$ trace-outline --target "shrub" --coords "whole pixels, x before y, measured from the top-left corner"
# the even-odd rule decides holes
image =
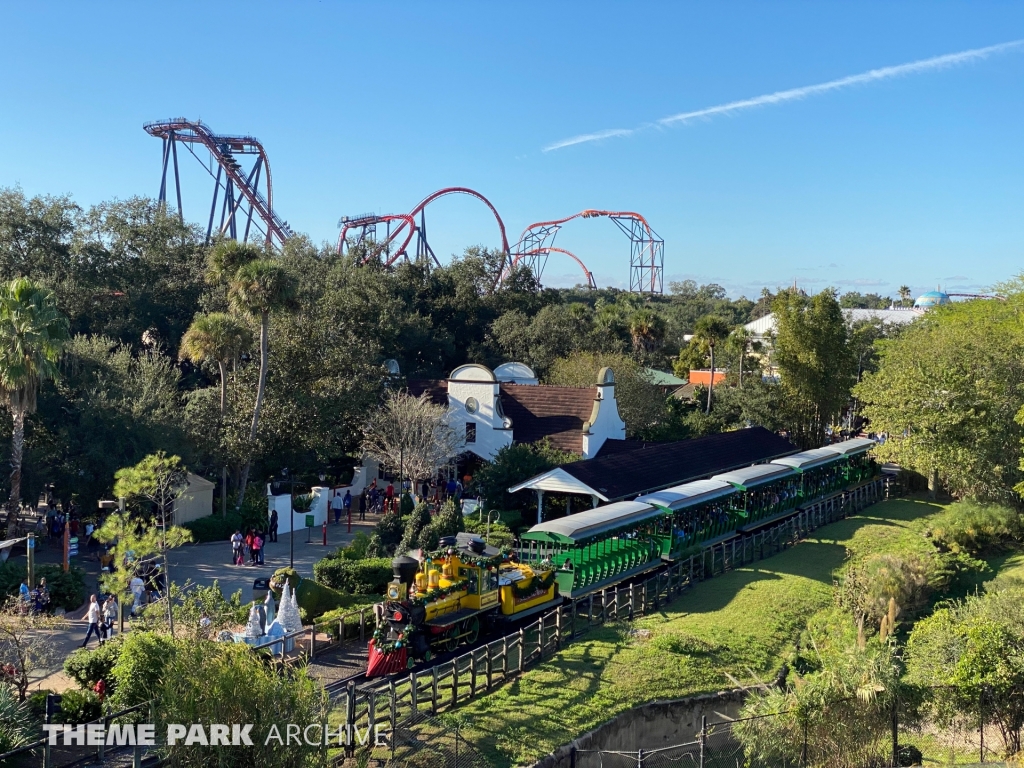
[[[513,540],[513,535],[509,527],[498,521],[491,520],[490,529],[490,533],[487,539],[487,543],[491,546],[501,549],[511,547]],[[484,539],[487,535],[488,527],[487,520],[480,521],[475,518],[465,520],[465,530],[475,534]]]
[[[314,564],[314,575],[317,582],[330,587],[344,594],[365,595],[382,595],[392,578],[391,559],[386,557],[352,561],[334,558],[326,558]]]
[[[405,524],[403,536],[395,551],[396,554],[403,554],[416,547],[422,530],[431,523],[432,519],[429,507],[424,503],[420,503],[411,510]]]
[[[30,693],[25,702],[30,710],[30,717],[33,722],[42,723],[45,717],[45,707],[46,699],[48,694],[57,693],[49,689],[40,689]]]
[[[99,719],[102,713],[102,705],[97,694],[90,690],[81,690],[69,689],[62,694],[61,708],[62,712],[62,722],[69,724],[83,724]]]
[[[37,578],[46,578],[48,588],[51,598],[51,607],[62,607],[67,611],[72,611],[80,607],[86,599],[85,572],[80,567],[71,567],[66,574],[60,565],[46,564],[37,567],[36,572]]]
[[[112,670],[118,659],[120,653],[121,641],[123,636],[119,635],[109,642],[94,649],[79,648],[73,651],[64,662],[63,668],[66,674],[74,680],[83,690],[92,690],[93,686],[101,679],[105,681],[108,692],[112,692]]]
[[[121,650],[111,672],[114,690],[109,699],[111,708],[115,710],[125,709],[152,699],[157,691],[166,665],[172,661],[176,648],[173,640],[166,636],[150,632],[133,632],[126,635],[122,641]]]
[[[292,568],[282,568],[275,572],[271,584],[275,597],[280,600],[282,587],[286,579],[291,587],[295,590],[301,617],[304,623],[311,623],[316,620],[324,613],[349,604],[349,597],[337,590],[311,579],[303,578]]]
[[[348,546],[339,548],[334,555],[334,557],[347,560],[359,560],[364,559],[367,555],[367,549],[370,542],[370,538],[365,532],[359,531],[355,536]]]
[[[0,685],[0,752],[6,752],[28,743],[38,737],[38,720],[32,717],[33,711],[27,702],[20,701],[17,689],[8,685]]]
[[[978,503],[973,501],[962,501],[953,504],[932,520],[929,532],[936,545],[941,549],[953,552],[965,552],[975,555],[1004,551],[1024,539],[1024,527],[1019,514],[1014,510],[1004,506]]]
[[[253,725],[253,736],[269,733],[272,723],[283,731],[284,723],[310,724],[327,722],[326,696],[322,688],[301,669],[283,675],[265,663],[245,645],[202,641],[189,643],[179,642],[157,691],[157,733],[165,732],[169,723],[245,723]],[[219,766],[223,768],[276,765],[289,768],[319,764],[319,748],[305,743],[291,744],[285,749],[267,749],[262,738],[253,738],[253,746],[222,747],[178,744],[170,749],[170,764],[182,766]]]
[[[436,550],[440,539],[447,536],[453,536],[464,530],[465,521],[460,509],[453,500],[449,499],[428,525],[424,527],[419,536],[418,545],[427,552]]]
[[[842,576],[837,595],[838,603],[858,616],[862,615],[877,626],[888,612],[890,599],[894,599],[901,612],[912,613],[922,607],[930,591],[928,562],[914,554],[898,555],[885,553],[870,556],[861,561],[848,565]]]
[[[353,595],[345,597],[347,604],[327,612],[322,615],[317,619],[317,623],[327,625],[322,629],[334,640],[339,639],[339,621],[347,614],[354,614],[346,618],[347,637],[358,636],[358,628],[354,631],[351,627],[358,627],[359,619],[357,612],[359,608],[372,606],[378,600],[373,596],[361,596]],[[374,617],[372,612],[367,611],[364,617],[364,630],[368,636],[373,630]]]
[[[404,534],[405,523],[399,514],[388,513],[383,515],[376,525],[366,552],[368,557],[389,557],[393,555]]]
[[[68,573],[64,573],[60,565],[44,564],[36,566],[36,579],[46,578],[51,597],[51,607],[61,607],[68,611],[74,610],[81,606],[86,597],[84,571],[76,566],[72,566]],[[14,561],[9,560],[0,565],[0,595],[7,597],[17,596],[22,582],[26,575],[24,562],[20,560]]]
[[[236,513],[230,513],[224,517],[217,514],[201,518],[184,523],[182,527],[192,532],[195,541],[200,543],[221,542],[227,543],[233,533],[237,530],[242,530],[246,527],[241,516]]]

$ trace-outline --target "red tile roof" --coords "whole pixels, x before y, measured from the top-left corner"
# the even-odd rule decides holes
[[[439,405],[448,406],[447,383],[445,380],[438,380],[425,379],[421,380],[409,380],[407,389],[410,395],[418,397],[425,393],[431,401]]]
[[[583,425],[590,419],[596,394],[596,388],[531,385],[500,384],[502,409],[512,422],[513,439],[517,443],[534,443],[546,437],[559,449],[581,454],[583,449]]]

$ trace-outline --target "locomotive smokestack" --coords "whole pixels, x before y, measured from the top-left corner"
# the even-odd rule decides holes
[[[414,583],[415,577],[419,569],[419,561],[406,555],[393,558],[392,564],[393,574],[395,581],[410,586]]]

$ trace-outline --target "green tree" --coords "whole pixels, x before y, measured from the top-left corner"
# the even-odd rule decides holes
[[[910,288],[902,284],[898,290],[898,293],[900,300],[902,306],[909,306],[911,301],[912,295]]]
[[[726,339],[731,331],[728,325],[722,318],[711,315],[706,315],[697,321],[691,343],[702,350],[706,350],[710,358],[710,378],[707,395],[706,413],[711,413],[714,384],[714,377],[716,368],[715,361],[715,352],[718,344]]]
[[[58,362],[69,336],[67,319],[57,308],[52,293],[27,278],[16,278],[0,288],[0,392],[10,411],[12,418],[11,469],[11,488],[8,509],[8,537],[14,535],[20,502],[26,416],[36,410],[38,390],[44,381],[56,379],[59,374]]]
[[[927,475],[933,492],[941,481],[953,495],[1008,501],[1016,500],[1014,488],[1024,476],[1020,471],[1022,428],[1019,412],[1024,404],[1024,336],[1018,315],[1019,297],[1012,297],[1005,302],[976,300],[940,307],[904,329],[897,338],[880,342],[878,372],[866,375],[854,391],[873,430],[890,436],[875,452],[878,458]]]
[[[667,414],[666,399],[663,393],[648,377],[645,369],[636,359],[622,353],[579,352],[552,362],[545,383],[561,386],[594,387],[598,374],[603,367],[611,367],[615,380],[615,394],[619,412],[625,424],[628,438],[644,438],[661,425]]]
[[[188,474],[179,457],[159,452],[146,457],[135,466],[119,470],[115,476],[114,494],[127,500],[143,499],[156,506],[159,522],[148,531],[123,519],[124,512],[111,517],[95,535],[101,541],[111,541],[110,533],[116,531],[117,543],[116,554],[130,550],[138,560],[157,552],[162,554],[166,590],[171,584],[167,550],[192,541],[192,534],[187,529],[168,525],[167,517],[173,513],[173,503],[187,492]],[[171,601],[167,600],[168,626],[173,637],[174,629]],[[135,540],[136,547],[127,547],[123,537]],[[124,589],[120,583],[115,594],[124,594]],[[111,518],[116,518],[112,527],[108,529]]]
[[[485,509],[526,511],[535,503],[535,499],[527,490],[511,495],[507,489],[525,480],[562,464],[578,461],[580,457],[573,453],[561,451],[545,440],[535,444],[515,444],[501,448],[490,463],[483,465],[474,476],[474,482],[480,493],[482,503]]]
[[[210,313],[197,316],[181,340],[181,357],[197,365],[209,362],[217,363],[220,387],[220,420],[222,429],[227,409],[227,365],[237,360],[240,354],[248,349],[252,341],[252,335],[248,327],[230,314],[224,313]],[[222,469],[221,498],[221,506],[222,516],[226,514],[227,482],[227,469],[225,465]]]
[[[298,282],[282,262],[267,257],[263,252],[252,246],[231,241],[217,246],[211,253],[208,275],[213,282],[226,283],[229,303],[239,312],[253,317],[259,320],[260,366],[249,436],[250,443],[255,443],[265,395],[270,353],[270,317],[272,312],[296,307]],[[251,455],[244,464],[238,486],[237,504],[241,506],[252,462]]]
[[[934,614],[919,621],[910,634],[907,645],[907,668],[909,681],[930,688],[928,703],[938,722],[948,724],[964,719],[975,729],[983,723],[995,723],[1001,733],[1007,757],[1021,751],[1021,732],[1024,725],[1024,591],[1018,587],[971,597],[937,609]]]
[[[635,353],[645,358],[657,350],[664,341],[666,330],[666,323],[663,317],[648,307],[637,311],[630,316],[628,325],[633,347]]]
[[[842,410],[849,401],[854,369],[854,363],[850,349],[848,328],[833,289],[827,289],[811,298],[796,290],[782,291],[776,296],[773,307],[777,323],[773,359],[779,370],[788,407],[793,439],[804,448],[820,446],[824,440],[826,428],[837,420]]]

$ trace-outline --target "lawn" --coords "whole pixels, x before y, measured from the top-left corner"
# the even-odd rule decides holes
[[[772,678],[791,651],[809,616],[832,603],[833,574],[850,554],[861,556],[878,552],[933,551],[921,534],[927,517],[943,508],[920,500],[892,500],[875,505],[862,514],[817,530],[815,536],[776,556],[697,585],[659,613],[638,620],[596,630],[510,684],[457,710],[468,739],[482,750],[492,765],[507,766],[534,761],[628,708],[653,700],[678,698],[733,686],[732,678],[745,682]]]

